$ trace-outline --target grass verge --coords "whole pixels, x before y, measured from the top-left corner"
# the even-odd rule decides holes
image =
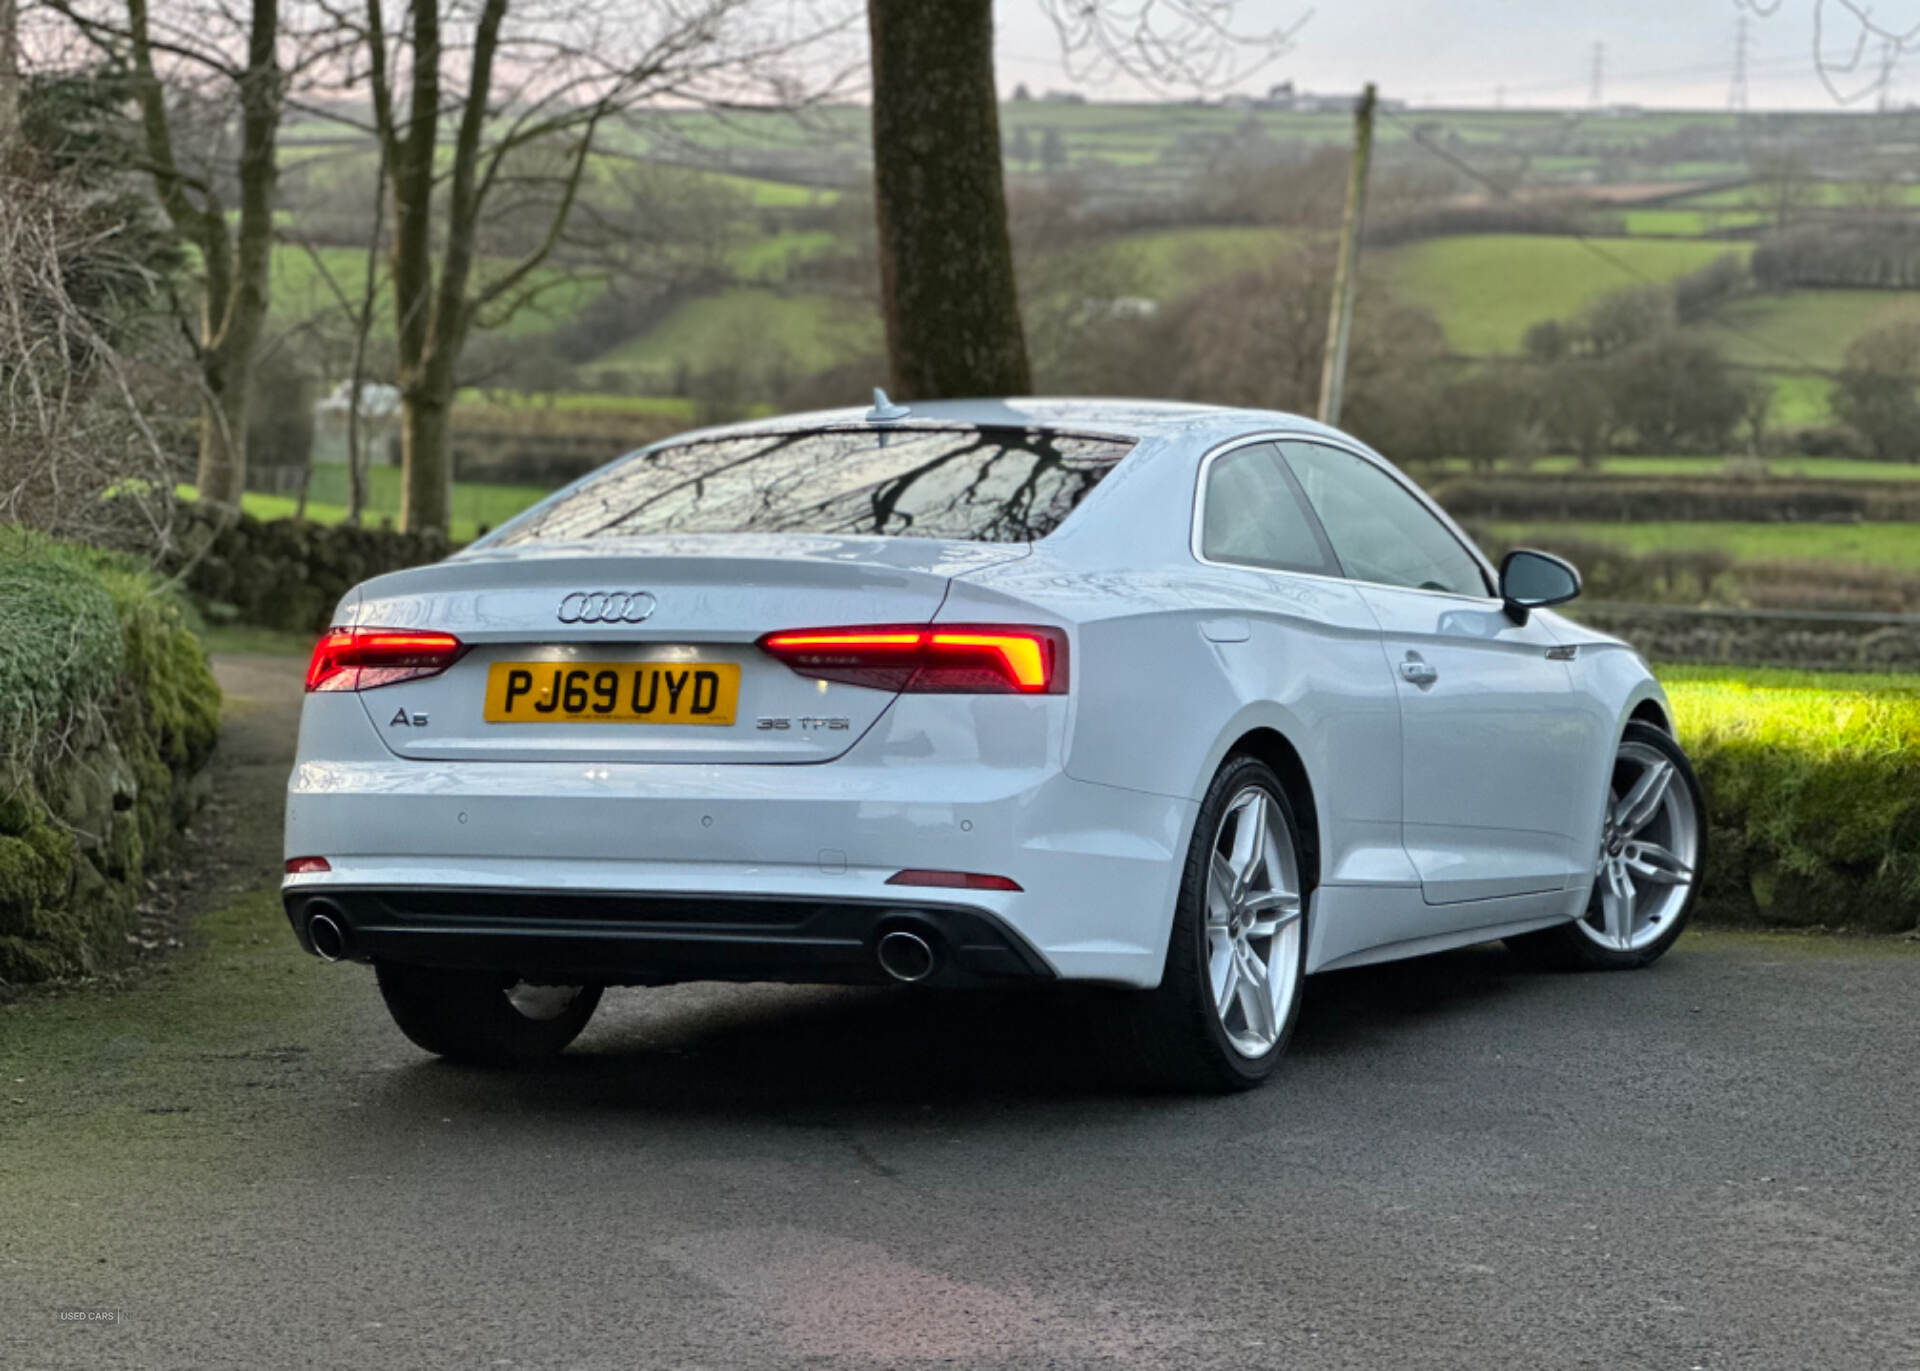
[[[1813,524],[1717,522],[1667,522],[1637,523],[1584,522],[1495,523],[1489,526],[1492,536],[1508,545],[1521,545],[1561,537],[1619,546],[1637,555],[1702,550],[1722,551],[1738,562],[1789,561],[1846,564],[1902,571],[1920,571],[1920,523]]]
[[[1659,671],[1674,708],[1677,727],[1708,793],[1709,863],[1702,882],[1702,917],[1891,932],[1920,928],[1920,675],[1867,676],[1742,668],[1665,667]]]

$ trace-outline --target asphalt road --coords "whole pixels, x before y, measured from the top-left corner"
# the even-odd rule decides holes
[[[1694,934],[1650,973],[1584,977],[1523,974],[1496,948],[1313,980],[1288,1063],[1264,1090],[1223,1100],[1142,1096],[1102,1066],[1105,1019],[1097,1000],[708,987],[610,993],[594,1025],[557,1069],[521,1078],[456,1070],[418,1054],[389,1027],[364,968],[324,967],[295,953],[270,896],[224,892],[195,952],[114,993],[29,1000],[0,1011],[0,1367],[716,1368],[813,1367],[1920,1368],[1920,958],[1912,944]],[[270,671],[252,679],[257,701],[239,703],[232,792],[271,779],[285,702]],[[260,799],[232,814],[241,851],[272,832]],[[59,1323],[70,1309],[113,1310],[114,1323]]]

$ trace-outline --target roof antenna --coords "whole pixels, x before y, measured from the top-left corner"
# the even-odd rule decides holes
[[[908,406],[898,405],[892,402],[883,388],[875,387],[873,391],[873,407],[865,417],[867,421],[877,423],[892,422],[906,418],[912,412]]]

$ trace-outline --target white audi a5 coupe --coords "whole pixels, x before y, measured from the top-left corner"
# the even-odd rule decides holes
[[[670,439],[600,468],[442,563],[371,579],[345,596],[313,654],[286,819],[285,908],[301,945],[327,959],[370,963],[399,1028],[425,1050],[480,1064],[525,1064],[559,1051],[584,1028],[605,987],[710,980],[997,986],[1068,980],[1123,988],[1124,1040],[1154,1074],[1194,1089],[1243,1088],[1268,1074],[1286,1044],[1308,975],[1502,938],[1526,960],[1570,968],[1641,968],[1672,946],[1689,915],[1705,833],[1703,800],[1659,686],[1630,647],[1546,609],[1579,593],[1574,568],[1541,552],[1513,551],[1497,571],[1443,512],[1384,458],[1343,433],[1288,414],[1161,403],[1033,399],[893,405],[753,422]]]

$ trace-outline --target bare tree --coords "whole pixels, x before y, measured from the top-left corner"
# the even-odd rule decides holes
[[[165,332],[153,329],[150,306],[162,283],[119,210],[73,184],[0,169],[0,522],[18,523],[63,536],[157,555],[167,544],[171,523],[173,466],[166,440],[166,395],[179,389],[176,366],[191,366]]]
[[[402,392],[403,528],[446,530],[452,509],[451,413],[458,386],[458,360],[473,330],[500,322],[552,284],[547,268],[565,255],[569,230],[599,142],[627,110],[646,102],[710,103],[770,89],[791,95],[780,60],[820,35],[809,6],[789,7],[778,16],[745,0],[659,0],[640,9],[606,0],[413,0],[395,16],[383,0],[366,0],[352,27],[361,50],[392,211],[390,274],[398,346],[397,381]]]
[[[1811,0],[1811,53],[1817,75],[1837,104],[1854,104],[1880,93],[1899,57],[1920,42],[1920,23],[1901,24],[1875,14],[1876,6],[1868,0]],[[1735,5],[1764,19],[1780,13],[1787,0],[1735,0]],[[1893,7],[1897,15],[1904,7]]]
[[[1104,84],[1120,77],[1152,89],[1194,92],[1215,91],[1231,87],[1271,63],[1290,46],[1311,12],[1290,24],[1249,31],[1238,25],[1239,0],[1039,0],[1040,7],[1057,29],[1068,74],[1082,83]]]
[[[46,7],[81,35],[101,59],[124,71],[141,134],[141,165],[178,240],[194,249],[200,275],[193,345],[200,373],[202,416],[197,482],[200,499],[237,505],[245,485],[249,381],[268,311],[278,128],[290,84],[309,63],[327,60],[330,50],[305,44],[281,12],[288,0],[171,0],[156,10],[149,0],[45,0]]]
[[[1820,188],[1805,158],[1794,150],[1781,148],[1766,151],[1752,158],[1751,167],[1753,181],[1748,194],[1749,206],[1772,216],[1776,228],[1784,229],[1819,203]]]

